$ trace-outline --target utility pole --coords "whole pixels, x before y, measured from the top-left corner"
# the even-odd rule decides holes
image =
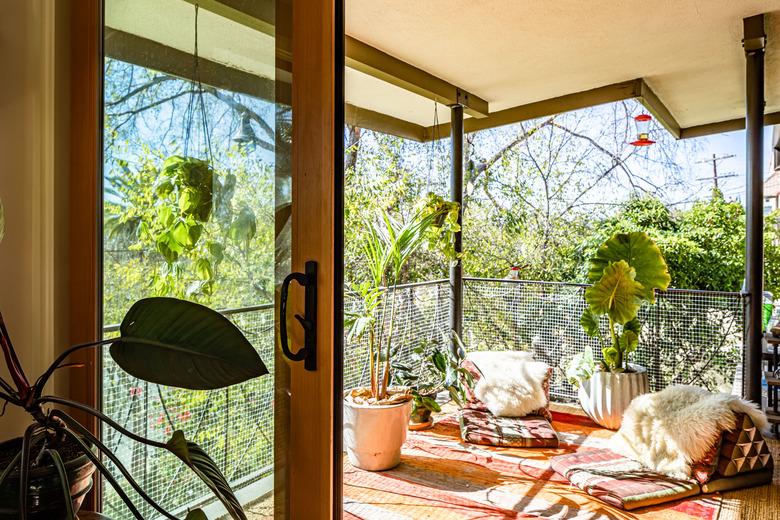
[[[711,159],[705,159],[697,162],[697,164],[704,163],[712,163],[713,173],[712,177],[702,177],[695,180],[713,180],[714,188],[719,189],[718,180],[719,179],[731,177],[736,177],[737,173],[729,172],[725,174],[719,175],[718,170],[718,162],[725,160],[726,159],[733,158],[736,156],[733,154],[727,155],[717,156],[713,153]]]

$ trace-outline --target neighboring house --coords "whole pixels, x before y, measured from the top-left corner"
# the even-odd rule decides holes
[[[773,151],[770,167],[771,175],[764,181],[764,213],[765,215],[777,209],[780,205],[780,124],[773,127],[772,141]]]

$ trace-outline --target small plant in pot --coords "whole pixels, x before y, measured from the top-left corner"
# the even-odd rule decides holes
[[[465,358],[465,351],[457,335],[453,331],[452,339],[442,332],[442,337],[445,348],[440,348],[430,341],[424,341],[414,349],[410,358],[411,363],[415,368],[399,363],[393,363],[394,375],[401,385],[410,388],[412,397],[412,409],[409,422],[409,430],[423,430],[433,426],[432,412],[441,412],[441,405],[435,400],[439,393],[446,390],[451,400],[460,407],[466,399],[465,384],[469,385],[473,382],[471,373],[460,366],[461,361]],[[449,346],[453,342],[457,348],[454,352]]]
[[[601,346],[602,360],[597,364],[590,348],[573,357],[566,370],[567,377],[578,389],[578,397],[583,410],[597,423],[607,428],[616,429],[620,427],[623,413],[633,398],[649,391],[649,387],[646,369],[639,365],[628,363],[628,357],[637,349],[642,328],[637,314],[642,303],[655,304],[655,290],[665,290],[671,281],[667,266],[659,248],[644,232],[616,233],[601,246],[590,260],[589,280],[593,285],[585,291],[587,306],[579,322],[587,335],[598,339]],[[606,324],[606,335],[603,330],[602,324]]]
[[[393,387],[393,356],[398,348],[393,342],[396,329],[396,314],[399,303],[398,286],[401,282],[405,267],[413,254],[426,244],[431,248],[443,252],[449,259],[454,259],[454,251],[451,247],[451,238],[459,228],[457,222],[459,204],[445,201],[439,196],[430,193],[405,224],[384,213],[377,222],[367,222],[365,238],[362,247],[370,279],[356,288],[361,301],[357,311],[347,314],[348,341],[365,340],[367,344],[369,387],[351,389],[345,397],[344,422],[344,446],[350,461],[355,467],[375,471],[392,468],[400,462],[401,446],[405,440],[414,395],[409,387]]]
[[[12,382],[0,378],[0,399],[27,412],[32,420],[23,437],[0,443],[0,453],[5,459],[0,475],[0,519],[71,520],[91,487],[93,473],[97,470],[116,491],[134,518],[143,519],[138,505],[107,468],[104,461],[109,460],[122,475],[136,496],[151,506],[159,517],[174,520],[178,518],[158,505],[133,478],[114,451],[67,412],[68,408],[77,410],[137,442],[172,453],[194,472],[221,502],[233,519],[245,520],[246,516],[227,481],[211,458],[196,444],[186,439],[182,431],[174,431],[166,442],[151,440],[127,430],[100,411],[78,402],[44,393],[45,386],[56,370],[80,365],[65,362],[68,356],[80,350],[91,349],[111,343],[110,353],[114,361],[130,375],[156,384],[198,390],[208,390],[227,387],[268,373],[256,351],[237,327],[222,315],[201,305],[171,298],[147,298],[135,303],[122,320],[119,337],[76,345],[64,351],[41,376],[33,381],[28,378],[20,363],[8,332],[0,315],[0,346]],[[205,520],[206,516],[201,509],[191,509],[186,515],[186,520]]]

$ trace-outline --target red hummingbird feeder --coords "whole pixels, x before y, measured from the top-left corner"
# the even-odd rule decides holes
[[[649,114],[640,114],[634,117],[634,118],[637,129],[637,139],[629,144],[635,146],[648,146],[654,144],[655,142],[649,138],[649,129],[652,118]]]

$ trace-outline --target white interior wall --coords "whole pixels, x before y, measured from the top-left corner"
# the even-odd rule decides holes
[[[0,60],[3,70],[0,80],[0,196],[5,206],[6,234],[0,245],[0,308],[28,378],[35,379],[67,342],[67,319],[68,221],[67,217],[69,145],[69,79],[68,0],[0,0]],[[10,408],[0,420],[0,441],[20,434],[29,421],[24,414]],[[57,393],[66,394],[67,375],[58,375],[53,384]]]

